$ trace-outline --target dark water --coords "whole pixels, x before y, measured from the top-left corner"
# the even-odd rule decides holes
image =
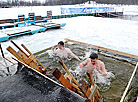
[[[137,72],[136,71],[135,76],[133,80],[134,80],[132,83],[131,87],[130,88],[127,93],[126,100],[126,102],[136,102],[138,94],[138,69]],[[128,20],[134,21],[138,21],[138,15],[127,15],[125,16],[119,17],[119,19]]]
[[[112,82],[108,85],[109,84],[101,84],[97,83],[101,95],[102,95],[104,102],[119,102],[128,83],[135,66],[129,63],[120,61],[116,59],[109,57],[105,57],[104,55],[100,54],[99,55],[99,59],[103,61],[105,64],[106,68],[108,72],[112,72],[115,76],[114,78],[111,78],[110,82]],[[43,87],[49,87],[50,84],[45,84],[45,82],[41,80],[43,80],[43,78],[39,80],[38,81],[39,76],[35,76],[38,77],[37,80],[36,80],[34,75],[30,73],[31,75],[27,76],[29,75],[25,73],[24,72],[19,74],[16,74],[10,78],[11,77],[6,77],[7,81],[8,79],[8,82],[0,81],[0,93],[3,101],[1,102],[7,102],[10,100],[15,100],[10,96],[9,95],[9,100],[6,99],[6,95],[5,97],[2,96],[7,94],[7,92],[15,97],[17,94],[17,97],[24,97],[19,99],[23,102],[22,100],[31,100],[31,102],[33,102],[27,95],[29,95],[30,92],[32,93],[35,88],[35,90],[39,89],[40,94],[38,96],[44,100],[46,100],[42,98],[46,97],[42,95],[42,93],[49,94],[48,96],[53,95],[55,95],[51,93],[54,91],[53,89],[49,92],[47,93]],[[87,68],[85,67],[82,69],[79,68],[80,61],[79,63],[76,59],[69,57],[67,61],[67,59],[62,59],[65,64],[69,70],[73,75],[78,82],[82,79],[86,80],[86,81],[90,87],[90,85],[89,80],[86,74],[86,72]],[[57,57],[52,57],[46,52],[39,54],[36,56],[45,67],[50,71],[55,68],[57,68],[62,72],[60,73],[65,74],[65,72],[59,63],[59,58]],[[137,87],[138,79],[138,75],[137,73],[133,81],[133,84],[127,94],[126,98],[126,102],[135,102],[137,93],[138,93],[138,85]],[[70,48],[76,55],[80,57],[81,61],[85,60],[87,52],[89,52],[89,50],[85,48],[83,48],[77,45],[73,45],[67,44],[65,45]],[[6,87],[10,90],[13,86],[13,89],[11,93],[8,91],[7,90],[4,94],[3,92]],[[51,78],[59,83],[53,76],[50,76],[50,79]],[[19,83],[20,87],[24,89],[24,90],[19,90],[21,89],[16,85]],[[35,95],[37,91],[35,91],[34,94],[31,94],[30,97],[35,96]],[[22,95],[18,95],[18,92],[19,92],[22,91],[23,93]],[[59,102],[63,102],[62,101],[60,98],[60,96],[58,96],[59,98]],[[26,90],[29,88],[30,87],[32,87],[30,91]],[[15,91],[17,91],[17,93],[13,94],[12,92]],[[36,82],[40,84],[40,86],[37,84],[34,83]],[[38,88],[42,86],[43,86],[41,90],[41,87],[40,89]],[[5,78],[5,77],[1,77],[1,79]],[[26,91],[24,94],[24,91],[25,89]],[[36,101],[37,99],[33,97]],[[25,84],[26,86],[22,86]],[[42,99],[38,99],[39,101]],[[22,74],[21,77],[20,74],[21,74]],[[55,92],[57,92],[56,89]],[[58,100],[54,101],[57,102],[57,101]],[[52,50],[47,50],[50,51]],[[24,76],[23,78],[22,75]],[[48,99],[51,100],[53,99]]]
[[[104,84],[97,84],[99,88],[100,93],[102,96],[104,100],[104,102],[119,102],[121,98],[129,80],[133,71],[135,66],[132,65],[126,62],[123,62],[109,57],[105,57],[105,56],[99,54],[99,59],[103,61],[105,64],[106,68],[108,72],[112,72],[115,76],[114,78],[111,78],[111,83],[110,85]],[[82,79],[86,80],[89,85],[90,85],[88,78],[86,74],[86,72],[87,68],[85,67],[84,66],[83,70],[79,69],[79,63],[76,59],[66,60],[65,59],[63,60],[65,64],[69,70],[77,80],[78,82]],[[48,70],[52,70],[54,68],[58,68],[64,75],[65,73],[65,72],[58,62],[58,57],[52,58],[51,59],[48,53],[44,53],[36,57],[45,65]],[[72,46],[68,46],[76,55],[80,57],[82,61],[86,58],[85,57],[86,49],[81,48],[75,45],[70,45]]]

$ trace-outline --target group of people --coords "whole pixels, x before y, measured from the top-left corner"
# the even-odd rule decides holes
[[[93,74],[96,69],[102,76],[106,77],[107,75],[105,65],[102,61],[98,59],[98,54],[93,52],[93,54],[92,52],[89,58],[88,58],[84,61],[80,63],[80,68],[84,68],[82,67],[87,66],[89,72],[90,70],[91,74],[92,72]],[[78,56],[77,56],[68,48],[66,48],[63,41],[59,41],[61,42],[58,42],[58,48],[56,51],[54,47],[52,49],[55,54],[60,57],[66,57],[70,55],[71,56],[76,59],[76,60],[81,61]]]

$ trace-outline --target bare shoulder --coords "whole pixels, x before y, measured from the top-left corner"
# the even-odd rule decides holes
[[[58,49],[57,49],[53,52],[58,53],[60,52],[60,51],[59,47]]]
[[[67,50],[71,50],[69,48],[65,48]]]
[[[100,60],[98,60],[100,65],[105,65],[103,64],[105,63]]]
[[[89,58],[87,58],[86,61],[89,62],[92,60]]]
[[[68,52],[70,52],[72,51],[68,48],[66,48],[64,49]]]

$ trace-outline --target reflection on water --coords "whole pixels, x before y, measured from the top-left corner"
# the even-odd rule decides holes
[[[100,93],[104,99],[105,102],[118,102],[121,98],[131,75],[133,70],[134,66],[131,65],[127,63],[107,57],[104,56],[99,54],[99,59],[104,62],[107,70],[107,78],[102,77],[99,73],[95,73],[95,75],[93,75],[94,79],[97,84],[99,88]],[[75,78],[78,82],[82,79],[86,80],[89,86],[90,86],[89,78],[88,78],[86,73],[87,69],[87,67],[86,66],[82,68],[79,67],[80,62],[73,58],[69,58],[71,59],[62,59],[64,63]],[[55,56],[53,56],[53,54],[52,50],[48,50],[47,52],[37,56],[37,57],[45,66],[48,70],[52,70],[52,69],[57,68],[62,72],[60,73],[65,74],[65,72],[61,66],[58,61],[59,59],[59,57]],[[71,49],[72,52],[78,56],[81,60],[81,62],[85,60],[90,54],[93,50],[92,50],[81,48],[75,45],[68,45],[67,47]]]

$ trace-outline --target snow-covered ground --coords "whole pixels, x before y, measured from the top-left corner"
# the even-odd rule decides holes
[[[60,40],[64,40],[64,38],[67,38],[88,43],[105,47],[125,52],[133,54],[138,55],[138,46],[137,48],[138,42],[138,22],[135,20],[127,20],[116,18],[106,18],[87,16],[79,17],[68,18],[58,19],[53,19],[53,22],[62,22],[66,23],[66,26],[60,29],[52,29],[45,32],[32,35],[21,36],[19,37],[13,38],[10,40],[14,40],[18,45],[22,44],[26,45],[29,50],[33,53],[44,49],[57,44]],[[60,8],[61,6],[40,6],[38,7],[34,7],[4,8],[0,8],[0,19],[12,18],[16,19],[18,18],[18,14],[25,14],[26,17],[28,17],[28,13],[31,12],[35,12],[36,15],[46,16],[47,14],[45,13],[49,10],[52,10],[53,15],[60,15],[61,13]],[[116,6],[117,8],[121,7],[121,9],[124,8],[124,14],[127,15],[138,15],[138,6],[133,6],[129,5],[131,6]],[[8,42],[3,42],[1,43],[4,51],[4,53],[8,55],[9,53],[6,49],[9,45],[13,46],[10,41],[6,41]],[[63,7],[69,7],[69,5],[65,6],[62,6]],[[86,5],[81,5],[82,6],[88,6],[88,4]],[[79,5],[75,5],[75,6],[79,6]]]

